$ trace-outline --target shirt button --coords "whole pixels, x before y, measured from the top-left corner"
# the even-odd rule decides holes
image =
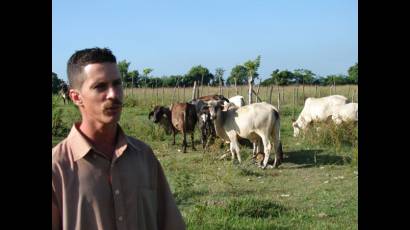
[[[119,221],[122,221],[123,219],[122,215],[121,217],[120,215],[118,218]]]
[[[117,189],[116,191],[115,189],[115,194],[118,195],[119,195],[120,191]]]

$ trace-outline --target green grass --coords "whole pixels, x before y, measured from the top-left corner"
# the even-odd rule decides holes
[[[218,160],[229,146],[222,146],[219,140],[207,151],[203,151],[199,139],[199,131],[195,135],[197,151],[192,151],[189,139],[187,153],[180,152],[182,141],[181,135],[177,135],[176,146],[172,145],[172,136],[165,135],[164,131],[148,120],[149,106],[131,105],[124,108],[120,123],[126,133],[147,142],[154,150],[163,167],[178,206],[189,229],[357,229],[358,214],[357,136],[357,127],[350,128],[322,127],[322,138],[315,138],[312,133],[307,133],[305,137],[292,138],[293,131],[291,125],[293,107],[289,104],[281,105],[281,136],[285,155],[284,162],[279,168],[262,170],[254,165],[251,159],[252,149],[245,146],[241,147],[242,164],[233,163],[229,160]],[[66,105],[56,102],[52,110],[61,109],[61,127],[71,129],[70,123],[80,119],[77,109],[71,105]],[[65,136],[53,136],[53,146]],[[301,111],[302,105],[295,108],[295,117]],[[342,139],[347,135],[353,136],[346,141]],[[330,143],[340,141],[339,146]],[[330,133],[329,129],[335,129]]]

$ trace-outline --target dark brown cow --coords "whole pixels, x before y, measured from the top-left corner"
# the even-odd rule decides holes
[[[171,105],[170,109],[162,106],[156,106],[152,112],[150,112],[149,117],[154,116],[153,122],[158,124],[161,120],[165,120],[168,125],[172,123],[173,141],[173,145],[175,145],[175,136],[178,131],[182,133],[183,137],[183,152],[186,153],[187,142],[186,141],[186,134],[189,133],[191,134],[192,149],[196,150],[194,143],[194,134],[195,126],[197,122],[197,116],[195,106],[191,104],[187,103],[177,103]]]
[[[60,86],[61,90],[60,88],[59,94],[62,98],[64,103],[65,104],[70,102],[69,92],[69,88],[67,84],[64,82],[62,82]]]

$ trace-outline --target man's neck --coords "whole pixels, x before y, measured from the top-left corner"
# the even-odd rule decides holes
[[[103,153],[108,157],[111,158],[114,152],[117,140],[117,135],[118,127],[117,123],[108,125],[94,124],[90,124],[85,122],[81,122],[78,127],[78,128],[87,138],[95,148],[99,151]]]

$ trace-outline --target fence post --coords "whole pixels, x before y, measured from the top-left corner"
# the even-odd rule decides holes
[[[185,84],[183,84],[183,98],[182,102],[185,102],[186,101],[185,96]]]
[[[317,98],[317,85],[315,85],[315,98]]]
[[[196,99],[195,98],[196,92],[196,81],[194,81],[194,84],[192,94],[192,100]]]
[[[162,87],[162,104],[160,105],[164,105],[164,95],[165,91],[164,93],[164,87]]]
[[[293,90],[293,107],[292,114],[292,118],[295,119],[295,113],[294,115],[295,111],[295,93],[296,89],[294,87]]]
[[[285,100],[284,95],[285,95],[284,92],[284,86],[282,86],[282,102],[283,104]]]
[[[278,103],[278,110],[280,106],[281,95],[280,92],[280,88],[278,84],[277,87],[278,95],[277,99]]]
[[[356,90],[353,90],[352,100],[352,104],[354,102],[354,98],[355,96]]]
[[[236,78],[234,78],[234,82],[236,93],[236,95],[238,95],[238,91],[237,86]]]
[[[299,100],[298,93],[298,86],[300,85],[297,85],[296,90],[296,103],[297,105]]]
[[[269,103],[272,104],[272,97],[273,85],[271,85],[270,90],[269,99]]]

